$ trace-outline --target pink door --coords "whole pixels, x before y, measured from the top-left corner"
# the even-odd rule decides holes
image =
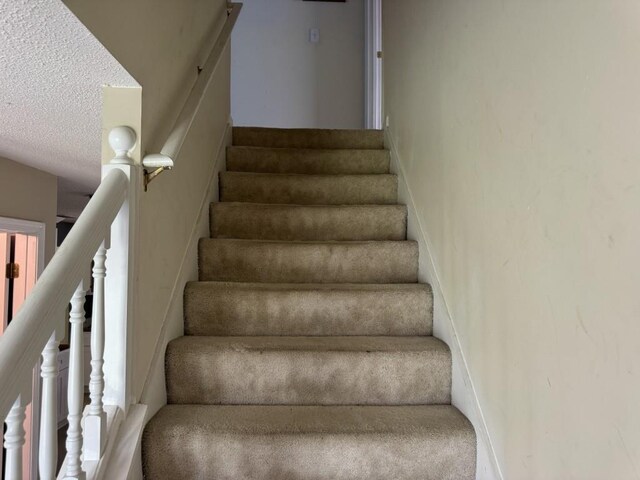
[[[10,260],[10,239],[9,234],[0,231],[0,336],[4,333],[9,317],[8,313],[9,299],[9,282],[6,276],[5,268]],[[3,432],[0,428],[0,445],[3,445]],[[4,471],[2,457],[0,454],[0,471]]]
[[[0,231],[0,314],[0,336],[4,331],[8,323],[9,287],[9,282],[6,277],[5,266],[10,262],[10,239],[9,234]]]
[[[38,237],[29,235],[0,232],[0,336],[4,332],[11,320],[17,313],[36,282],[38,273]],[[31,478],[32,452],[31,446],[34,428],[34,417],[31,403],[26,407],[26,416],[24,427],[26,433],[25,444],[23,448],[23,478]],[[8,263],[17,264],[17,270],[13,270],[12,278],[8,278],[6,267]],[[37,372],[34,372],[34,382],[38,379]],[[0,470],[2,467],[2,460],[0,456]],[[0,430],[0,441],[2,435]]]
[[[28,295],[36,283],[38,268],[38,258],[37,237],[21,234],[15,234],[14,239],[14,262],[19,265],[19,276],[13,280],[12,318],[16,315]],[[25,442],[23,449],[23,474],[24,478],[31,478],[31,469],[32,461],[31,457],[32,451],[31,445],[32,441],[33,419],[32,402],[26,407],[24,428],[26,433]]]

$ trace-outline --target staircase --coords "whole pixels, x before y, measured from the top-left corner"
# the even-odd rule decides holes
[[[418,245],[406,239],[407,207],[397,204],[397,177],[389,173],[389,156],[380,131],[288,130],[241,127],[233,130],[233,147],[228,148],[227,171],[220,175],[221,202],[211,205],[211,238],[202,239],[199,246],[200,281],[189,284],[185,292],[185,336],[170,342],[166,354],[167,403],[146,426],[142,447],[144,472],[147,479],[404,479],[463,480],[475,477],[476,438],[472,425],[451,404],[451,355],[447,345],[432,336],[432,294],[429,285],[418,284]]]

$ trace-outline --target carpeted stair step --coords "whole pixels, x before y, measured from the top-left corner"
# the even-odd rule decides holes
[[[220,202],[240,202],[282,204],[309,204],[332,205],[358,204],[362,205],[377,204],[397,204],[397,176],[385,174],[373,175],[325,175],[271,174],[235,172],[220,172]]]
[[[406,232],[407,210],[405,205],[291,205],[236,203],[223,202],[211,204],[210,213],[211,238],[255,239],[288,241],[295,240],[316,240],[320,241],[335,240],[341,241],[360,240],[406,240]]]
[[[418,263],[418,247],[415,241],[326,242],[287,242],[248,240],[214,239],[202,238],[199,243],[199,280],[207,281],[290,283],[417,283]]]
[[[390,155],[388,150],[374,149],[302,149],[247,147],[236,146],[227,148],[226,171],[272,173],[309,174],[382,174],[389,173],[390,163]]]
[[[247,127],[233,127],[233,146],[251,146],[281,148],[322,149],[384,149],[384,135],[382,130],[350,130],[328,129],[294,129]]]
[[[184,301],[186,335],[287,335],[291,336],[366,335],[393,336],[432,335],[432,291],[428,284],[282,284],[203,282],[191,282],[186,287]]]
[[[148,480],[180,479],[189,480],[199,479],[338,480],[471,480],[475,478],[475,456],[476,438],[472,424],[453,406],[249,406],[169,405],[162,408],[145,428],[142,453],[145,475]]]
[[[364,336],[302,337],[266,336],[224,337],[184,336],[169,342],[166,355],[167,401],[172,404],[278,404],[305,405],[395,405],[436,404],[450,404],[451,372],[451,356],[447,345],[434,337],[386,337]]]

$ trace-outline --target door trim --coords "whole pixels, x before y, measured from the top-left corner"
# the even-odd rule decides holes
[[[38,240],[38,254],[37,277],[38,279],[45,268],[45,255],[46,225],[42,222],[18,219],[7,217],[0,217],[0,231],[8,233],[19,234],[25,234],[31,236],[35,236]],[[31,440],[31,447],[29,462],[30,467],[29,474],[29,478],[33,480],[37,479],[38,469],[39,422],[40,412],[40,361],[34,368],[32,387],[32,400],[30,405],[31,413],[31,424],[30,428]]]
[[[382,129],[382,61],[382,0],[365,0],[365,119],[365,127],[371,129]]]
[[[45,223],[41,222],[18,219],[0,216],[0,231],[11,233],[18,233],[36,236],[38,239],[38,278],[44,269],[45,257],[45,246],[46,236],[45,238],[46,227]]]

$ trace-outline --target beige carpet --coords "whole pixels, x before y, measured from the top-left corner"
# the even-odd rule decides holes
[[[199,242],[200,281],[188,284],[185,290],[185,336],[170,342],[166,355],[167,404],[146,426],[142,448],[144,473],[147,479],[267,479],[271,480],[378,479],[465,480],[475,478],[476,440],[472,425],[451,404],[451,356],[447,345],[432,336],[432,290],[417,281],[419,247],[406,239],[407,207],[397,204],[397,178],[389,173],[389,153],[383,149],[382,131],[290,130],[242,127],[233,129],[234,145],[227,150],[227,171],[220,176],[221,202],[211,206],[211,237]]]

